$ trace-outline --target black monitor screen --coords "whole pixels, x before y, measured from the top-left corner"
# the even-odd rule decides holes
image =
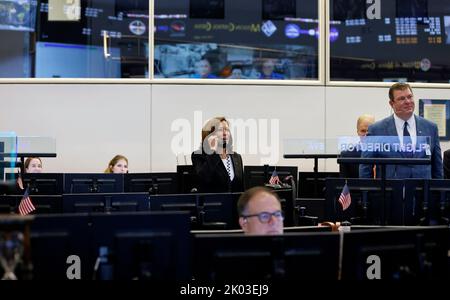
[[[295,18],[297,14],[296,13],[296,8],[297,0],[263,0],[262,9],[262,20],[284,20],[287,18]]]
[[[298,191],[298,198],[325,198],[325,192],[324,194],[325,186],[325,182],[326,178],[334,178],[339,177],[339,172],[299,172]]]
[[[65,174],[64,181],[64,193],[68,194],[75,193],[120,193],[124,191],[123,186],[123,174],[106,174],[84,173],[69,173]]]
[[[150,196],[150,211],[187,211],[191,214],[192,225],[194,229],[203,229],[207,228],[212,229],[234,229],[239,228],[238,224],[237,209],[236,210],[237,203],[240,193],[220,193],[216,194],[189,194],[167,195],[158,195]]]
[[[124,186],[125,192],[146,192],[152,194],[175,194],[178,192],[177,173],[131,173],[124,175]]]
[[[91,268],[88,268],[86,263],[83,268],[83,262],[87,263],[89,258],[89,246],[88,233],[89,229],[88,222],[89,219],[87,214],[66,214],[62,215],[36,215],[31,225],[31,252],[33,267],[33,279],[54,280],[66,280],[68,267],[71,266],[67,262],[68,257],[72,255],[77,255],[81,261],[81,279],[90,279]]]
[[[406,225],[450,225],[450,188],[448,180],[431,180],[409,179],[405,181],[405,199],[404,216]]]
[[[381,180],[365,179],[352,179],[330,178],[326,180],[326,184],[325,219],[333,222],[338,221],[349,221],[353,224],[365,225],[369,224],[374,225],[404,225],[403,210],[403,192],[404,184],[403,180],[386,180],[385,198],[384,198]],[[344,210],[339,200],[341,194],[346,181],[350,192],[351,202],[349,207]]]
[[[189,0],[189,17],[193,19],[223,19],[225,14],[224,0]]]
[[[278,167],[270,166],[245,166],[244,171],[244,176],[245,188],[248,189],[255,186],[263,186],[269,183],[269,180],[275,168],[279,178],[283,183],[291,184],[291,181],[287,179],[288,176],[292,176],[296,184],[297,180],[297,176],[298,168],[293,166],[276,166]]]
[[[93,194],[90,193],[86,194],[67,194],[63,195],[64,202],[63,209],[64,213],[85,212],[116,212],[120,211],[127,212],[145,211],[149,210],[149,198],[147,193],[131,193],[109,194],[99,193]]]
[[[186,193],[197,192],[199,188],[199,185],[198,178],[192,165],[177,165],[177,171],[178,187],[179,185],[178,191],[181,193]]]
[[[404,279],[443,279],[448,278],[448,258],[447,254],[449,245],[448,241],[449,233],[448,227],[427,227],[384,229],[374,229],[348,232],[344,234],[342,272],[342,279],[358,280],[379,278],[387,280]]]
[[[62,195],[30,195],[29,197],[35,209],[31,214],[45,214],[62,213]],[[18,208],[21,201],[24,195],[2,195],[0,198],[0,213],[18,213]]]
[[[24,185],[29,187],[30,195],[63,195],[63,174],[57,173],[25,173],[22,178]]]
[[[93,232],[93,251],[98,254],[101,246],[114,254],[108,263],[113,266],[112,273],[102,274],[101,266],[94,275],[96,279],[107,279],[102,276],[112,276],[108,278],[126,280],[136,279],[159,280],[190,280],[190,265],[189,261],[190,253],[189,216],[185,213],[145,213],[92,214]],[[111,270],[106,267],[104,270]]]
[[[8,214],[15,213],[18,211],[16,210],[18,198],[20,198],[20,196],[0,195],[0,214]]]
[[[271,280],[282,279],[287,280],[310,279],[336,279],[338,274],[339,239],[339,235],[335,233],[319,232],[321,233],[287,233],[277,236],[246,236],[242,234],[217,234],[195,235],[194,246],[194,255],[195,277],[201,280]]]

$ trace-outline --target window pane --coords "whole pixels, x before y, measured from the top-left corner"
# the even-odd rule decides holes
[[[31,0],[0,0],[0,37],[2,41],[13,41],[6,46],[4,42],[0,47],[0,77],[75,78],[141,78],[148,77],[148,42],[149,0],[47,0],[43,1]]]
[[[173,0],[155,0],[155,55],[154,68],[155,78],[203,78],[266,79],[318,79],[318,5],[317,0]]]
[[[367,0],[331,0],[330,5],[330,28],[331,80],[340,81],[396,81],[448,83],[450,79],[450,15],[450,0],[402,0],[380,1],[380,8],[373,4],[366,4]]]

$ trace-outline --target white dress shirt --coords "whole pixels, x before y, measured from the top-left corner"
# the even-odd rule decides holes
[[[407,128],[411,138],[413,149],[415,149],[417,141],[417,137],[416,124],[414,114],[407,120],[408,124]],[[400,142],[401,146],[403,146],[403,135],[404,125],[405,121],[394,114],[395,125]]]

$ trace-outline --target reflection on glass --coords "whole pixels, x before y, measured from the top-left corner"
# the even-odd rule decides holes
[[[10,42],[0,44],[0,60],[7,62],[0,64],[0,77],[32,77],[51,78],[55,77],[70,78],[143,78],[148,77],[149,0],[49,0],[38,1],[34,0],[0,0],[0,36],[1,40]]]
[[[449,40],[450,24],[450,0],[408,0],[382,1],[378,12],[373,10],[377,8],[369,4],[364,0],[331,0],[330,5],[330,76],[332,81],[383,81],[387,82],[396,81],[447,83],[450,79],[450,58],[447,54],[450,50]]]
[[[186,78],[257,79],[318,79],[318,0],[250,0],[244,1],[232,0],[228,1],[178,0],[173,1],[155,0],[155,35],[154,72],[156,78]]]

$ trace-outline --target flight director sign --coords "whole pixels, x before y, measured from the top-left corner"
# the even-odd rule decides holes
[[[430,136],[423,136],[411,137],[410,142],[401,142],[398,136],[368,136],[363,138],[347,137],[341,137],[338,144],[339,152],[347,151],[352,152],[367,152],[372,153],[378,157],[400,157],[405,154],[412,155],[417,158],[431,156],[430,143]]]

